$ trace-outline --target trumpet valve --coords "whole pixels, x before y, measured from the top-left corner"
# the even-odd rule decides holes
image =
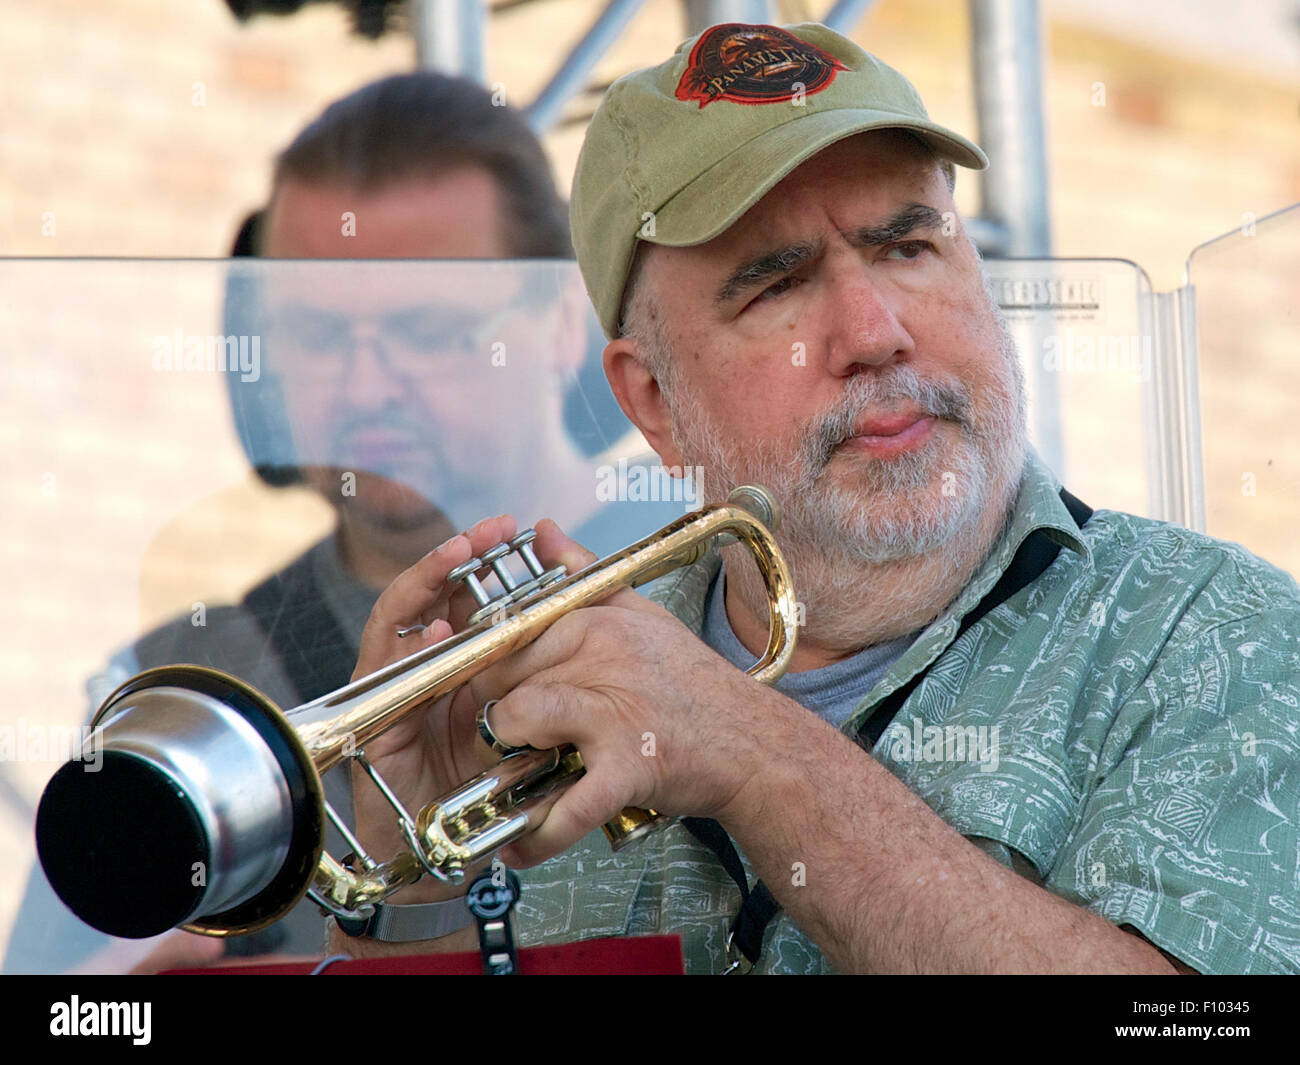
[[[509,541],[498,543],[478,557],[472,558],[450,572],[447,579],[450,584],[463,583],[478,604],[478,609],[469,616],[468,623],[473,625],[504,611],[507,607],[564,578],[568,573],[563,565],[547,570],[536,557],[531,545],[536,536],[535,529],[526,529]],[[529,576],[521,582],[516,579],[506,563],[506,557],[513,554],[521,559]],[[504,590],[500,595],[493,595],[483,584],[478,575],[490,570]]]

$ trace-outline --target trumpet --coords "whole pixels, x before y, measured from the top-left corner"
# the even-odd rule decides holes
[[[255,688],[219,670],[187,665],[156,667],[127,681],[105,700],[92,722],[96,772],[74,759],[57,772],[44,790],[35,824],[39,859],[55,892],[85,922],[116,937],[143,938],[177,927],[213,937],[251,933],[280,919],[306,895],[335,916],[368,918],[376,905],[426,874],[453,883],[497,849],[526,833],[539,807],[585,772],[580,752],[571,746],[509,753],[497,766],[411,814],[365,756],[364,744],[421,706],[453,691],[501,658],[527,645],[565,614],[700,560],[714,541],[745,544],[760,570],[769,602],[767,649],[747,672],[762,683],[774,683],[788,667],[796,639],[796,606],[789,570],[770,532],[780,519],[777,506],[767,489],[746,484],[732,492],[726,503],[706,506],[570,576],[560,567],[544,573],[522,535],[460,568],[481,606],[463,631],[286,713]],[[407,848],[382,863],[369,855],[325,800],[320,775],[349,759],[362,769],[393,808]],[[672,822],[656,812],[628,808],[603,828],[615,851]],[[502,565],[502,556],[513,546],[527,562],[532,579],[516,585]],[[326,821],[333,822],[354,853],[340,861],[324,851]],[[506,592],[492,599],[472,575],[492,567]]]

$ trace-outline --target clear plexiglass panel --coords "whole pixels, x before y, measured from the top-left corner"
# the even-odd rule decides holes
[[[8,499],[0,552],[0,651],[7,694],[0,716],[0,946],[8,971],[129,968],[142,944],[113,944],[72,917],[32,870],[34,809],[47,778],[67,759],[94,707],[127,676],[153,665],[187,661],[221,668],[257,686],[283,707],[296,705],[348,681],[361,629],[378,590],[426,551],[481,518],[509,511],[524,528],[546,515],[599,555],[624,547],[693,508],[695,487],[656,472],[656,459],[613,401],[600,366],[601,339],[574,263],[549,262],[10,261],[0,261],[0,420]],[[316,952],[321,940],[308,919],[298,937],[263,943],[279,953]],[[328,617],[331,628],[286,629],[288,615]],[[289,664],[285,647],[303,648],[302,660]]]
[[[349,678],[361,629],[378,590],[430,547],[485,516],[509,511],[525,526],[547,515],[601,556],[646,535],[699,503],[700,485],[670,478],[613,401],[599,361],[604,344],[573,263],[0,260],[0,401],[8,511],[2,526],[0,644],[7,695],[0,714],[0,947],[7,971],[125,971],[155,945],[112,941],[71,917],[34,868],[33,818],[44,784],[75,747],[94,708],[121,681],[143,668],[178,661],[216,666],[253,684],[286,707],[340,686]],[[1007,317],[1026,372],[1032,438],[1068,487],[1094,506],[1150,513],[1151,425],[1146,417],[1152,353],[1142,270],[1119,261],[988,262],[989,289]],[[295,956],[320,949],[320,917],[306,904],[257,950]]]
[[[1029,437],[1067,488],[1095,508],[1121,510],[1152,517],[1163,517],[1154,503],[1154,467],[1158,459],[1150,412],[1156,351],[1150,318],[1150,284],[1140,266],[1121,260],[1024,260],[988,260],[985,272],[990,293],[1003,312],[1019,350],[1027,381]]]
[[[1246,218],[1240,229],[1196,248],[1188,262],[1188,276],[1194,297],[1207,532],[1214,537],[1235,541],[1297,576],[1300,571],[1300,205],[1261,219]]]

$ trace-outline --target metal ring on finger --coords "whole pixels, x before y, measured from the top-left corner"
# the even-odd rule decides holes
[[[493,699],[483,704],[477,712],[476,721],[479,734],[486,744],[495,752],[504,756],[518,752],[533,749],[530,745],[516,746],[507,745],[496,736],[487,720],[487,712],[501,700]]]

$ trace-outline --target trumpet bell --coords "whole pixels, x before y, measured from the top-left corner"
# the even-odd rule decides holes
[[[283,713],[256,689],[216,670],[177,665],[143,672],[112,694],[95,717],[93,738],[102,757],[65,764],[52,778],[41,799],[36,820],[36,848],[50,884],[65,904],[88,924],[116,937],[137,938],[157,935],[181,924],[214,935],[253,931],[275,921],[304,895],[320,860],[324,836],[324,798],[319,775]]]

